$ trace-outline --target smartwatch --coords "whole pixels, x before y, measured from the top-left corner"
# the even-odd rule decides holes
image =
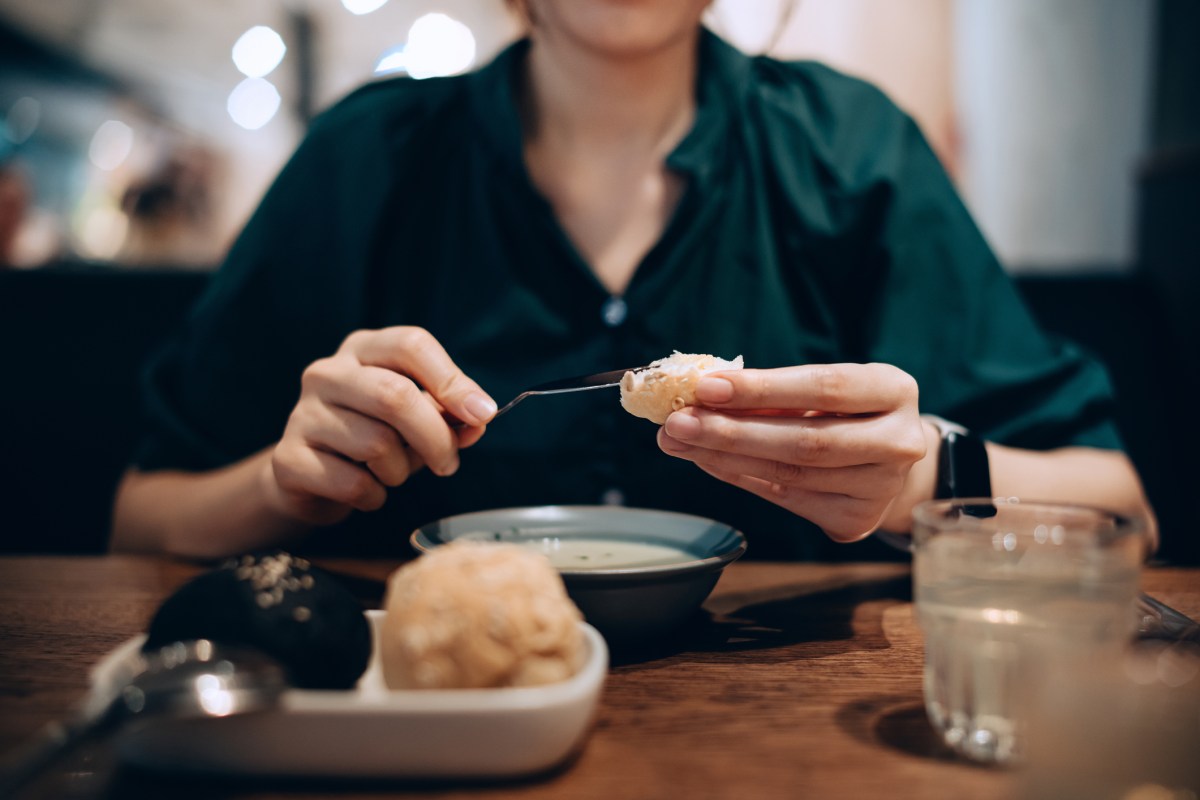
[[[921,415],[923,419],[934,425],[940,433],[940,443],[934,499],[963,498],[992,498],[992,492],[989,461],[984,440],[973,435],[964,427],[932,415]],[[971,512],[974,516],[991,516],[996,512],[992,506],[977,508]]]

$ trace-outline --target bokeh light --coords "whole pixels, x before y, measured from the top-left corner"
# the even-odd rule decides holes
[[[82,223],[79,227],[77,246],[81,254],[88,258],[103,260],[112,260],[119,253],[128,229],[128,217],[113,205],[105,203],[92,208],[84,214]]]
[[[28,140],[40,124],[41,116],[41,103],[35,98],[28,96],[23,96],[16,100],[10,107],[6,116],[6,123],[9,137],[14,144],[20,144]]]
[[[364,15],[377,10],[386,4],[387,0],[341,0],[344,7],[353,14],[358,15]]]
[[[282,99],[274,85],[262,78],[246,78],[233,89],[227,101],[227,110],[234,122],[246,130],[256,130],[267,124],[276,115]]]
[[[285,55],[287,48],[281,36],[272,28],[265,26],[254,26],[239,37],[232,49],[232,58],[237,69],[248,77],[255,78],[265,77],[277,67]]]
[[[132,151],[134,135],[132,128],[118,120],[109,120],[101,124],[93,136],[89,148],[89,160],[99,169],[105,171],[115,170],[123,164]]]
[[[418,18],[411,27],[406,45],[390,48],[382,54],[375,67],[376,74],[386,74],[405,71],[412,77],[419,79],[454,75],[467,71],[475,63],[476,41],[471,29],[461,22],[441,13],[430,13]]]
[[[376,75],[387,75],[402,72],[406,69],[405,62],[405,49],[404,45],[397,45],[388,49],[381,55],[376,64],[374,71]]]

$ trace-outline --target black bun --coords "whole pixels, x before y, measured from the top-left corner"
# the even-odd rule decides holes
[[[336,579],[301,559],[281,551],[241,556],[188,582],[164,602],[151,621],[143,650],[151,650],[179,640],[202,639],[257,648],[281,662],[294,686],[313,689],[352,689],[368,665],[372,637],[360,602]]]

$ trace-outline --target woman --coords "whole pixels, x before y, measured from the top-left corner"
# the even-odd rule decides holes
[[[994,493],[1102,504],[1127,513],[1149,513],[1136,472],[1119,448],[1104,370],[1039,334],[912,122],[872,88],[821,67],[743,56],[700,27],[705,0],[528,0],[530,35],[473,75],[434,81],[389,80],[363,89],[320,118],[245,230],[186,329],[148,373],[148,437],[117,493],[112,547],[212,557],[284,542],[315,549],[398,552],[412,526],[447,514],[485,507],[617,500],[714,516],[745,530],[759,555],[818,557],[878,530],[906,532],[913,504],[935,495],[942,431],[930,411],[984,436]],[[704,380],[697,393],[704,407],[675,412],[656,435],[604,393],[530,401],[486,430],[497,403],[542,380],[645,363],[676,350],[745,357],[749,370]]]

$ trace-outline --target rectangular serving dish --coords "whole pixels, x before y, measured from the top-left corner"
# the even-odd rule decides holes
[[[535,687],[451,690],[390,690],[384,685],[376,642],[383,611],[366,611],[374,637],[369,667],[353,691],[286,690],[277,709],[237,717],[184,720],[151,720],[132,724],[117,734],[115,746],[123,761],[149,769],[244,775],[416,778],[464,778],[513,777],[541,772],[559,764],[583,744],[594,717],[608,667],[608,649],[599,632],[581,621],[588,655],[582,668],[566,681]],[[145,637],[135,637],[116,648],[92,670],[91,706],[99,706],[111,695],[120,664],[140,647]]]

